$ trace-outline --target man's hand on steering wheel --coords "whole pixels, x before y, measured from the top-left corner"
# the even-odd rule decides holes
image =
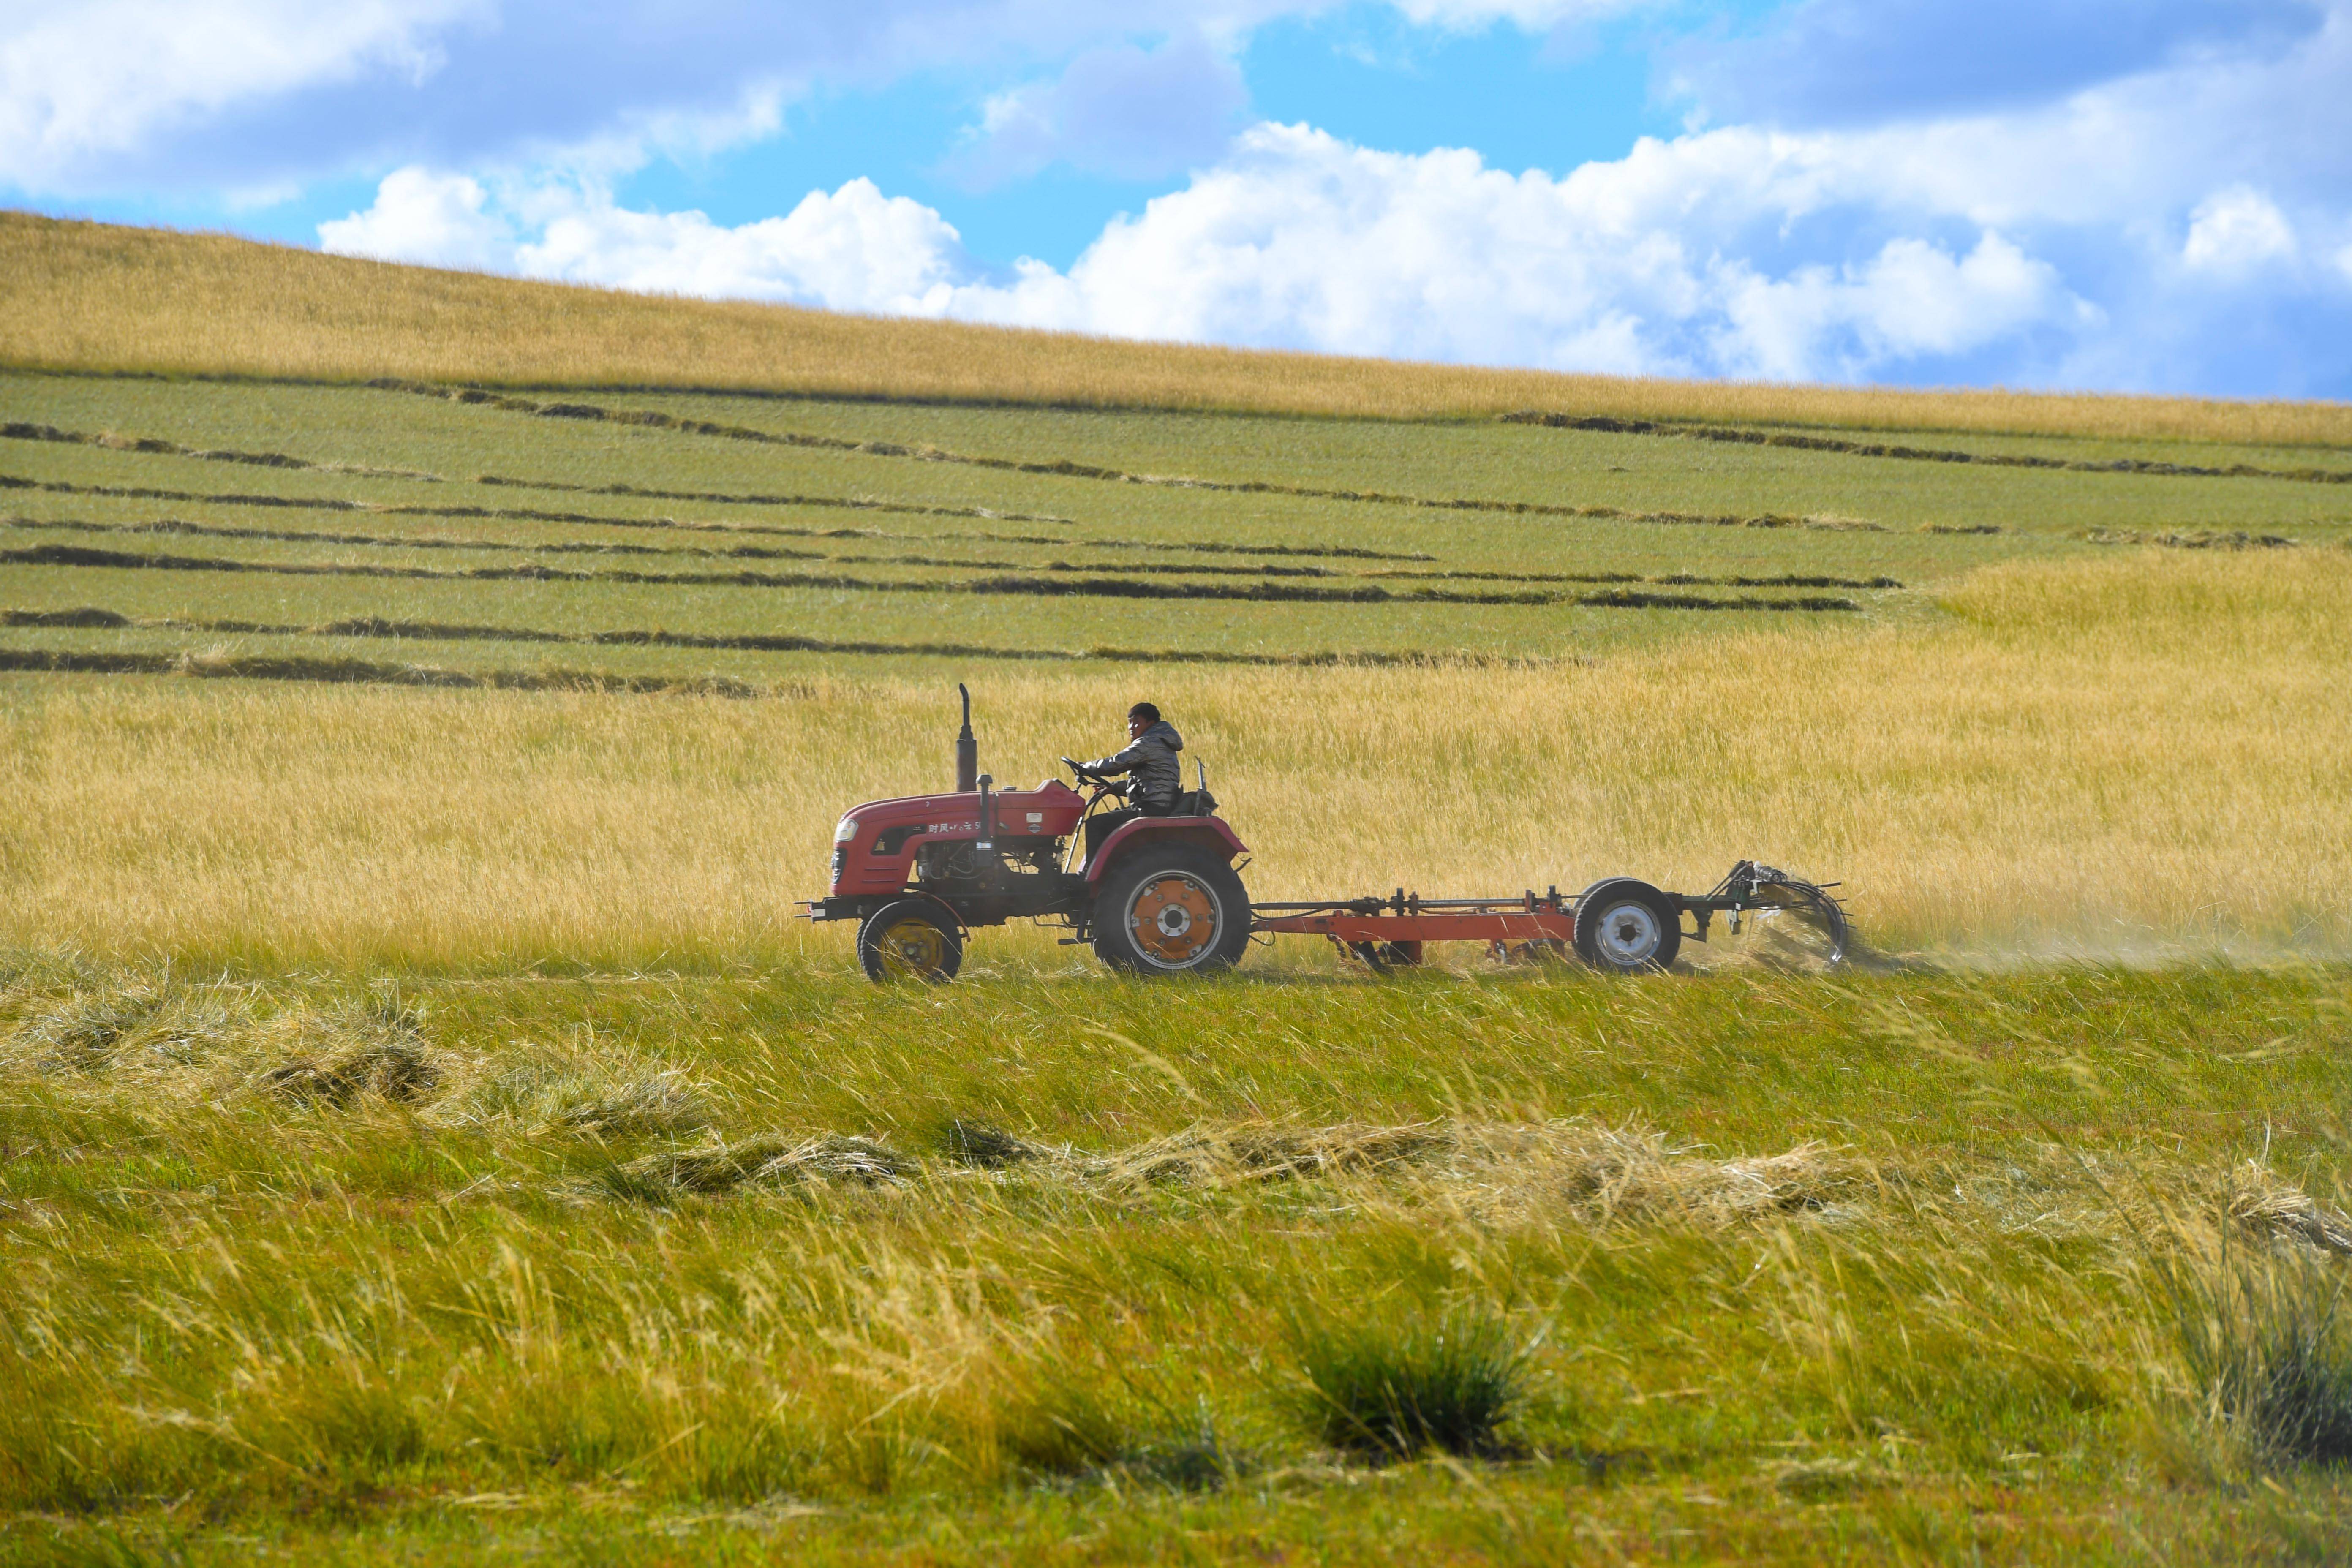
[[[1059,759],[1082,782],[1102,783],[1100,776],[1090,772],[1085,765],[1075,759],[1066,755]]]

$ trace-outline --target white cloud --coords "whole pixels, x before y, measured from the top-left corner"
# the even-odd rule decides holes
[[[2242,275],[2270,262],[2293,259],[2297,248],[2293,231],[2284,216],[2268,197],[2242,184],[2219,193],[2201,202],[2192,214],[2181,255],[2183,262],[2193,269],[2227,275]]]
[[[463,175],[445,175],[413,167],[394,172],[381,183],[376,200],[368,210],[319,225],[321,247],[330,252],[462,268],[501,269],[514,266],[516,243],[512,226],[502,217],[486,211],[487,193],[477,181]]]
[[[1010,79],[1150,37],[1202,39],[1226,58],[1269,20],[1331,10],[1334,0],[1169,0],[1146,9],[1087,0],[860,0],[856,4],[782,5],[759,0],[83,0],[56,5],[16,0],[0,7],[0,186],[70,195],[118,189],[226,192],[402,163],[465,168],[529,157],[607,170],[640,164],[651,151],[716,148],[774,132],[782,103],[816,89],[870,89],[928,70],[998,70]],[[1510,20],[1528,28],[1656,0],[1402,0],[1409,18],[1460,28]],[[1044,109],[1048,140],[1074,109],[1118,132],[1115,104],[1051,103],[1052,85],[1014,89],[1007,103]],[[1170,125],[1192,123],[1147,94],[1136,102],[1144,153]],[[1239,100],[1218,87],[1216,124]],[[1107,147],[1115,172],[1139,151]],[[1171,164],[1182,167],[1197,155],[1196,137]]]
[[[1150,178],[1210,161],[1223,148],[1248,98],[1240,70],[1230,57],[1196,36],[1173,39],[1150,51],[1122,44],[1082,53],[1054,81],[1027,84],[993,96],[985,103],[982,120],[950,159],[950,169],[970,184],[982,187],[1034,174],[1055,162],[1124,178]]]
[[[2003,237],[1988,231],[1964,258],[1913,237],[1895,239],[1860,267],[1802,268],[1780,281],[1766,279],[1736,263],[1720,280],[1727,325],[1717,336],[1717,363],[1727,374],[1772,379],[1855,379],[1881,366],[1922,357],[1960,354],[2047,323],[2063,323],[2089,310],[2068,293],[2054,268],[2029,257]],[[1850,345],[1833,364],[1823,361],[1840,344]]]
[[[489,0],[344,0],[325,6],[299,0],[220,0],[199,5],[178,0],[99,0],[96,4],[22,8],[14,23],[0,22],[0,180],[43,189],[92,157],[131,153],[241,102],[372,76],[390,76],[414,84],[429,76],[443,60],[439,37],[450,25],[478,16]]]
[[[1239,139],[1234,157],[1108,229],[1066,273],[1029,260],[1003,279],[982,275],[937,212],[860,180],[808,196],[787,216],[727,228],[698,214],[631,213],[596,194],[545,187],[510,204],[535,216],[539,238],[513,246],[504,265],[527,276],[689,294],[788,300],[841,310],[942,316],[1136,337],[1295,347],[1339,353],[1634,372],[1676,371],[1785,377],[1843,376],[1974,350],[2042,325],[2080,321],[2084,312],[2051,268],[1999,234],[1980,233],[1964,255],[1922,237],[1896,237],[1855,267],[1802,266],[1778,279],[1721,251],[1759,216],[1776,224],[1817,199],[1803,169],[1779,178],[1786,150],[1768,139],[1727,132],[1657,146],[1618,164],[1589,165],[1564,180],[1490,170],[1466,151],[1407,155],[1359,149],[1306,127],[1257,126]],[[393,237],[415,236],[411,259],[443,261],[484,233],[478,187],[411,172],[371,209],[334,226],[329,247],[382,254]]]
[[[629,212],[600,197],[578,201],[546,223],[541,239],[515,251],[516,268],[529,277],[702,296],[796,301],[851,311],[931,315],[945,313],[958,275],[970,271],[957,233],[936,211],[905,197],[887,197],[868,180],[848,181],[835,193],[811,192],[789,215],[733,227],[714,225],[700,212],[667,215]]]

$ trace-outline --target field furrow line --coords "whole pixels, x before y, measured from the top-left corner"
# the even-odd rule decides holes
[[[1285,583],[1223,584],[1142,582],[1113,577],[1004,576],[950,582],[866,578],[837,574],[582,572],[538,564],[457,569],[357,563],[282,563],[113,551],[81,546],[45,545],[0,552],[0,564],[453,581],[545,581],[597,584],[790,588],[891,593],[1349,604],[1422,604],[1819,612],[1846,612],[1861,608],[1853,599],[1815,595],[1778,600],[1611,589],[1587,594],[1542,591],[1479,592],[1443,589],[1391,590],[1373,584],[1324,587]]]
[[[1616,507],[1464,497],[1430,497],[1391,492],[1303,486],[1266,480],[1216,480],[1187,476],[1145,474],[1065,458],[1028,459],[992,457],[942,448],[787,431],[771,431],[673,416],[656,411],[615,409],[578,402],[547,402],[467,388],[386,380],[368,384],[380,388],[542,417],[598,421],[731,440],[1123,484],[1239,494],[1263,494],[1424,510],[1617,520],[1700,526],[1821,529],[1840,531],[1885,531],[1885,525],[1863,520],[1829,520],[1773,513],[1720,514],[1626,510]]]
[[[2247,478],[2323,484],[2352,483],[2352,471],[2318,468],[2276,469],[2244,464],[2210,467],[2129,458],[2071,459],[2028,454],[1976,453],[1958,449],[1921,447],[1794,433],[1528,411],[1499,416],[1502,423],[1601,433],[1650,436],[1713,442],[1771,447],[1881,458],[2075,472],[2189,478]]]

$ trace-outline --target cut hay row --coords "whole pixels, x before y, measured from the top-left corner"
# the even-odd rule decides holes
[[[777,695],[792,689],[773,689],[724,677],[672,678],[564,669],[463,671],[431,666],[379,663],[346,658],[232,653],[211,650],[184,653],[94,652],[62,649],[0,648],[0,671],[58,675],[170,675],[208,679],[235,679],[449,689],[704,696],[744,699]]]
[[[749,524],[685,523],[664,518],[645,519],[531,509],[467,506],[444,507],[248,492],[199,492],[156,488],[85,484],[0,474],[0,488],[121,499],[195,502],[229,506],[275,507],[427,517],[500,519],[652,528],[686,527],[793,533],[797,536],[824,536],[805,530],[763,529]],[[693,496],[687,499],[762,506],[823,508],[910,515],[966,518],[982,521],[1065,524],[1069,519],[984,508],[943,506],[854,497],[781,495],[756,497]],[[474,482],[562,491],[576,487],[483,476]],[[659,499],[656,492],[599,486],[592,492]]]
[[[2192,478],[2248,478],[2327,484],[2352,483],[2352,470],[2315,468],[2273,468],[2240,463],[2219,468],[2133,458],[2080,459],[2027,454],[1979,453],[1947,448],[1925,448],[1786,432],[1524,411],[1501,416],[1502,422],[1594,432],[1657,436],[1723,443],[1764,446],[1881,458],[2079,472]]]
[[[2149,532],[2136,530],[2094,529],[2081,536],[2088,542],[2104,545],[2150,545],[2170,549],[2232,551],[2296,548],[2301,542],[2290,536],[2239,531],[2192,530]]]
[[[1295,557],[1425,563],[1438,558],[1425,551],[1385,551],[1342,545],[1234,543],[1197,541],[1133,540],[971,532],[908,533],[845,527],[820,529],[773,523],[733,522],[476,506],[424,506],[334,498],[210,492],[89,484],[0,474],[0,488],[121,500],[145,500],[446,519],[520,521],[642,530],[745,534],[811,539],[971,540],[986,542],[1283,558]],[[832,508],[992,521],[1070,524],[1070,519],[984,508],[962,508],[852,497],[716,495],[698,492],[656,491],[618,485],[592,486],[503,479],[485,475],[477,483],[655,499],[683,499],[761,506]]]
[[[803,432],[775,431],[677,416],[656,410],[616,409],[575,401],[542,401],[481,390],[386,381],[369,384],[465,405],[550,418],[587,420],[730,440],[1125,485],[1247,495],[1265,495],[1421,510],[1536,516],[1616,519],[1633,521],[1717,526],[1883,531],[1883,525],[1863,520],[1833,520],[1778,514],[1705,514],[1483,498],[1423,496],[1393,492],[1295,485],[1267,480],[1213,480],[1193,477],[1149,474],[1063,458],[1026,459],[959,452],[933,446],[849,438]]]
[[[206,537],[376,548],[730,559],[825,561],[844,564],[887,564],[990,571],[1041,570],[1057,574],[1108,573],[1139,575],[1212,576],[1392,581],[1448,581],[1634,585],[1903,589],[1903,581],[1883,575],[1866,578],[1813,574],[1741,574],[1524,572],[1382,567],[1371,569],[1283,564],[1226,565],[1192,563],[1051,562],[1034,563],[908,554],[881,555],[755,546],[654,545],[626,542],[559,540],[529,542],[245,528],[168,519],[132,522],[17,516],[0,520],[0,528],[114,535]],[[1021,540],[1022,543],[1087,544],[1092,542]]]
[[[1349,587],[1316,587],[1278,581],[1246,584],[1140,582],[1111,577],[1046,577],[1010,575],[964,580],[885,579],[822,573],[659,573],[627,570],[580,571],[539,564],[451,568],[379,563],[268,562],[114,551],[91,547],[51,544],[0,551],[0,564],[107,569],[463,582],[523,582],[847,591],[899,594],[1342,605],[1433,604],[1623,609],[1813,613],[1857,611],[1862,606],[1849,598],[1822,595],[1775,598],[1650,592],[1619,588],[1582,594],[1533,590],[1481,592],[1436,588],[1391,589],[1369,584]]]
[[[646,528],[686,528],[782,533],[798,537],[839,536],[809,530],[624,517],[531,509],[401,504],[248,493],[193,492],[156,488],[87,484],[0,474],[0,488],[98,497],[458,519],[474,518]],[[1811,530],[1839,532],[1885,532],[1886,525],[1867,520],[1824,516],[1710,514],[1523,502],[1430,500],[1350,492],[1323,498],[1440,509],[1482,510],[1675,526]],[[999,521],[1060,522],[1071,520],[985,509],[941,507],[849,498],[795,496],[759,504],[796,505]],[[1372,552],[1342,547],[1280,547],[1188,543],[1165,545],[1106,542],[1108,548],[1165,548],[1238,553],[1334,555],[1377,559],[1429,559],[1421,553]],[[1001,542],[1081,543],[1080,540],[1019,539]],[[650,495],[652,491],[599,491]]]
[[[16,530],[68,531],[106,535],[215,538],[316,545],[342,545],[378,549],[735,559],[832,561],[873,561],[876,557],[846,557],[821,551],[747,545],[719,548],[690,545],[655,545],[633,542],[600,540],[517,541],[451,537],[444,535],[381,535],[311,530],[280,530],[205,523],[175,518],[132,522],[106,522],[68,518],[35,518],[19,515],[0,520],[0,526]],[[902,564],[940,564],[926,558],[885,558]],[[961,565],[992,564],[1012,570],[1013,563],[985,563],[950,562]]]
[[[668,647],[740,652],[967,658],[1055,663],[1102,662],[1147,665],[1226,665],[1255,668],[1529,668],[1573,661],[1554,658],[1465,653],[1368,650],[1282,653],[1098,647],[1076,649],[828,639],[782,634],[700,634],[656,629],[565,633],[541,629],[367,616],[310,624],[279,624],[226,618],[134,617],[94,605],[58,610],[0,609],[0,626],[70,630],[152,630],[219,635]],[[316,678],[400,685],[465,685],[478,682],[461,672],[414,666],[375,667],[357,661],[253,658],[214,651],[180,655],[81,653],[66,650],[0,650],[0,658],[19,661],[8,668],[53,673],[182,674],[200,677],[303,679],[312,664],[326,673]],[[478,682],[511,689],[698,690],[694,685],[631,685],[632,678],[592,672],[509,672],[482,677]],[[541,674],[561,679],[547,688],[529,685]],[[751,695],[757,689],[731,686],[720,695]],[[390,670],[382,681],[357,671]],[[801,689],[790,684],[775,689],[787,696]]]
[[[328,462],[320,463],[280,453],[260,453],[229,449],[192,447],[163,438],[127,436],[113,432],[78,432],[34,422],[12,421],[0,424],[0,439],[90,446],[112,451],[170,456],[204,460],[359,477],[441,482],[441,477],[421,470]]]

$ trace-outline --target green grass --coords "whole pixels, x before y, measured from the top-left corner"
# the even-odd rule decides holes
[[[550,1550],[651,1563],[680,1550],[754,1557],[1217,1555],[1249,1544],[1332,1560],[1548,1559],[1601,1530],[1650,1555],[1806,1561],[1916,1556],[2138,1561],[2158,1537],[2209,1561],[2318,1560],[2345,1549],[2343,1472],[2267,1452],[2249,1469],[2189,1462],[2212,1441],[2176,1398],[2196,1375],[2149,1254],[2152,1213],[2261,1252],[2286,1244],[2223,1218],[2255,1161],[2271,1206],[2300,1186],[2330,1204],[2351,1120],[2342,969],[1638,981],[1524,972],[1370,983],[1279,969],[1182,989],[1102,982],[1016,961],[952,991],[878,991],[831,970],[362,985],[328,977],[229,984],[42,961],[24,965],[7,1000],[5,1366],[0,1452],[12,1554],[88,1549],[100,1527],[206,1562],[263,1542],[352,1562]],[[338,1095],[286,1092],[289,1062],[331,1078],[405,1039],[427,1064]],[[975,1164],[958,1125],[998,1129],[1029,1155]]]

